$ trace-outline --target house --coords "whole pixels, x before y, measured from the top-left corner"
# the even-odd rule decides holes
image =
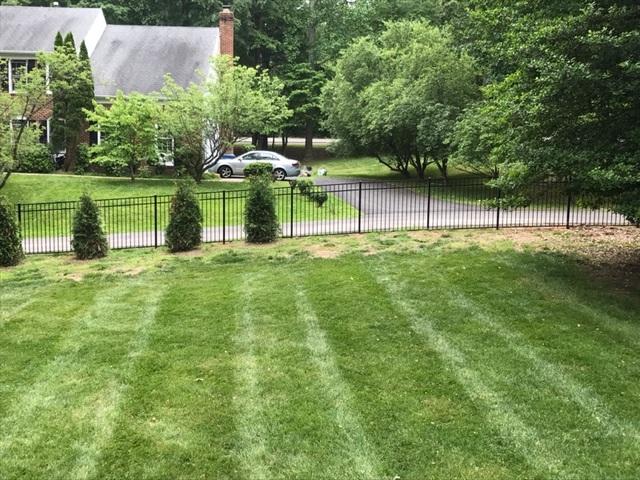
[[[107,104],[119,89],[126,94],[136,92],[146,94],[159,91],[163,84],[164,76],[169,73],[178,84],[186,87],[189,83],[198,82],[202,75],[210,74],[210,58],[222,54],[234,56],[234,15],[229,7],[225,6],[219,16],[220,20],[219,28],[108,25],[101,8],[81,8],[0,6],[0,89],[11,92],[20,73],[35,67],[37,52],[52,51],[56,34],[60,32],[64,36],[71,31],[78,46],[84,40],[90,57],[94,79],[96,100]],[[42,142],[49,142],[51,108],[39,113],[38,118],[29,120],[39,122],[43,131]]]

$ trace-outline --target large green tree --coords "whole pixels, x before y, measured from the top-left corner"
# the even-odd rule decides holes
[[[408,176],[411,166],[420,178],[424,178],[426,169],[431,164],[435,164],[446,177],[451,135],[456,121],[462,111],[478,93],[472,59],[456,49],[450,35],[445,31],[421,21],[391,23],[383,34],[376,38],[368,37],[357,41],[344,52],[336,67],[336,76],[325,89],[323,106],[327,117],[327,125],[337,137],[373,154],[384,164],[393,170]]]
[[[197,182],[201,181],[205,172],[215,166],[225,152],[232,147],[249,132],[259,131],[269,134],[281,133],[284,124],[291,114],[286,104],[286,98],[282,95],[283,85],[279,80],[270,77],[265,71],[233,64],[229,57],[221,57],[214,62],[215,78],[208,79],[198,85],[193,84],[186,88],[179,86],[171,77],[167,77],[162,93],[164,101],[161,119],[161,128],[175,139],[176,145],[177,160]]]
[[[53,52],[47,54],[43,57],[49,66],[50,78],[50,88],[52,92],[53,106],[53,113],[51,125],[52,141],[54,149],[66,151],[64,168],[68,171],[74,168],[82,135],[87,126],[85,110],[91,108],[94,95],[94,87],[89,56],[83,40],[77,53],[73,36],[70,32],[64,40],[59,32],[56,38]]]
[[[468,163],[484,161],[500,165],[501,175],[497,182],[505,192],[517,194],[532,182],[551,177],[565,180],[569,188],[585,202],[592,204],[611,204],[631,221],[640,224],[640,62],[640,4],[630,0],[614,0],[554,2],[503,2],[486,0],[475,1],[469,17],[477,21],[476,31],[467,30],[468,37],[473,39],[490,84],[484,91],[484,102],[467,114],[478,117],[478,112],[490,113],[496,121],[485,121],[474,129],[460,128],[458,138],[459,160]],[[491,139],[484,149],[466,148],[478,143],[474,138]]]

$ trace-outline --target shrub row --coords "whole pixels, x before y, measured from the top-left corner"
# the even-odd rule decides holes
[[[303,179],[301,180],[297,180],[293,185],[294,188],[298,188],[299,192],[313,202],[320,208],[327,202],[328,198],[328,194],[323,191],[314,190],[314,184],[312,180],[307,180]]]

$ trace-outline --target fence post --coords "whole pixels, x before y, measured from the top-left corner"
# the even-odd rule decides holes
[[[571,212],[572,196],[570,190],[568,193],[567,203],[566,224],[566,229],[570,229]]]
[[[497,207],[496,226],[497,231],[500,227],[500,218],[501,206],[500,208],[501,191],[499,187],[497,190],[496,198],[497,202]]]
[[[362,233],[362,182],[359,182],[358,191],[358,234]]]
[[[428,231],[430,228],[431,205],[431,201],[432,191],[431,193],[432,186],[432,182],[431,177],[428,177],[428,188],[427,209],[427,218],[426,227]]]
[[[295,237],[294,236],[294,197],[295,187],[291,184],[290,191],[290,224],[291,238]]]
[[[222,243],[226,245],[226,192],[227,191],[223,190],[222,195]]]
[[[22,206],[19,202],[17,205],[17,211],[18,223],[21,224],[22,222]]]
[[[154,247],[158,249],[158,210],[157,195],[154,195]]]

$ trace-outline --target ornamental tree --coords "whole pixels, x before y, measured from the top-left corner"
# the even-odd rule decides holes
[[[91,162],[105,167],[126,170],[133,182],[141,167],[147,165],[154,165],[158,162],[157,139],[157,124],[159,117],[159,110],[157,102],[153,97],[138,94],[124,95],[120,90],[113,100],[110,107],[106,107],[94,101],[94,111],[85,110],[88,119],[92,124],[89,129],[93,131],[100,131],[102,135],[102,142],[91,149],[92,157]]]
[[[378,38],[365,38],[358,40],[346,49],[336,66],[335,77],[325,88],[323,96],[323,109],[327,117],[326,124],[335,136],[375,156],[390,169],[407,176],[412,168],[420,178],[424,178],[426,168],[434,163],[446,178],[451,135],[457,119],[463,110],[478,94],[473,63],[469,56],[457,50],[449,33],[421,21],[388,23],[387,30]]]
[[[0,189],[5,185],[13,172],[19,169],[23,153],[35,149],[38,145],[41,132],[37,124],[28,120],[36,118],[39,113],[46,109],[50,102],[47,93],[45,74],[45,69],[39,66],[44,64],[39,62],[35,68],[30,71],[23,71],[15,85],[13,93],[5,91],[0,91]],[[4,69],[0,69],[0,76],[4,74]],[[4,83],[0,77],[0,84]]]
[[[197,182],[201,181],[205,172],[215,166],[225,153],[249,132],[259,131],[268,134],[281,132],[284,122],[292,114],[287,107],[286,98],[281,94],[284,85],[278,79],[270,77],[266,71],[235,65],[230,58],[224,56],[215,60],[214,66],[215,74],[198,85],[192,84],[186,88],[179,85],[168,75],[161,93],[164,101],[161,121],[162,128],[175,139],[177,160]]]

